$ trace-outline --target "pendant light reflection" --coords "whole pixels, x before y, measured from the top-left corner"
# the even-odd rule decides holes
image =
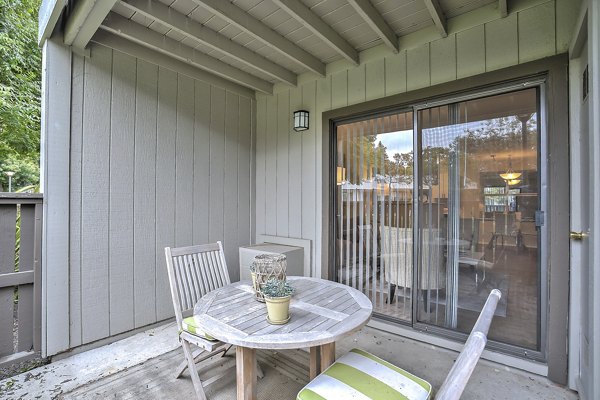
[[[346,184],[346,168],[338,166],[337,169],[337,180],[336,178],[337,184],[338,186],[343,185],[345,182]]]
[[[521,177],[522,173],[516,172],[512,169],[512,165],[511,156],[509,156],[509,165],[508,170],[504,173],[499,174],[501,178],[505,180],[506,181],[512,181],[516,180]]]

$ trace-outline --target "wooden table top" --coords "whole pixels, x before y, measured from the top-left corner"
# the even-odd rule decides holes
[[[369,319],[372,313],[372,305],[369,299],[358,290],[335,282],[314,278],[288,276],[287,280],[295,290],[290,305],[290,321],[283,325],[273,325],[267,322],[267,312],[265,303],[258,302],[255,298],[250,281],[240,281],[214,291],[204,296],[195,306],[194,316],[199,327],[213,337],[229,344],[258,349],[289,349],[311,347],[330,343],[362,327]]]

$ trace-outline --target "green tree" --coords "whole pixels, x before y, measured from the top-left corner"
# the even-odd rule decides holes
[[[37,15],[41,0],[0,0],[0,190],[7,190],[7,180],[6,171],[14,171],[15,175],[12,180],[14,189],[28,185],[36,185],[39,181],[40,115],[41,71],[41,52],[37,45]]]

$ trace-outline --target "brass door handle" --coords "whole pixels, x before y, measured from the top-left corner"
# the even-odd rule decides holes
[[[570,238],[573,240],[580,241],[584,239],[587,235],[583,232],[579,232],[571,231],[570,234]]]

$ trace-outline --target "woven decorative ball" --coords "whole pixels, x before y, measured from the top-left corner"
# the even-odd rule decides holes
[[[255,256],[252,268],[252,279],[253,287],[257,300],[263,302],[265,301],[262,292],[262,288],[268,280],[273,279],[286,280],[286,276],[287,260],[285,255],[281,254],[260,254]]]

